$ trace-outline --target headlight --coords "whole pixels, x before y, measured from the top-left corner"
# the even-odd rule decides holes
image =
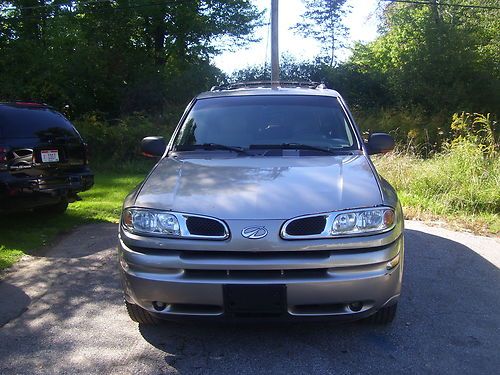
[[[391,230],[395,227],[396,219],[395,210],[390,207],[374,207],[370,208],[363,208],[301,216],[289,220],[284,223],[280,232],[281,238],[288,240],[315,239],[322,239],[355,236],[359,236],[382,233]]]
[[[177,217],[171,214],[164,212],[141,209],[126,209],[123,214],[123,223],[126,228],[132,232],[148,234],[156,234],[172,236],[180,236],[180,226]]]
[[[358,234],[383,231],[391,228],[394,226],[395,218],[395,213],[393,209],[389,208],[374,208],[372,209],[366,209],[339,213],[334,217],[330,234],[333,236],[341,235]]]
[[[142,208],[127,208],[123,211],[121,221],[123,229],[131,233],[140,235],[189,239],[220,240],[225,240],[229,238],[230,234],[228,227],[223,221],[212,217],[183,213]]]

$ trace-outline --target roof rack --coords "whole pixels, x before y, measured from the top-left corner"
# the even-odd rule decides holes
[[[326,87],[325,83],[321,83],[310,81],[251,81],[249,82],[238,82],[225,85],[217,86],[213,86],[210,91],[234,90],[244,88],[256,88],[279,87],[301,87],[315,89],[325,89]]]

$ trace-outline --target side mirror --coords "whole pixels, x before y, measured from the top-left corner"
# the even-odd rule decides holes
[[[391,152],[395,146],[395,142],[393,138],[389,135],[384,133],[374,133],[370,135],[370,136],[366,144],[369,156],[370,155]]]
[[[144,156],[154,158],[163,156],[166,149],[166,145],[165,141],[163,137],[154,137],[152,136],[144,138],[141,142],[141,151]]]

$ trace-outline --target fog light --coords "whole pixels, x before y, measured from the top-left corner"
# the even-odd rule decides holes
[[[400,254],[398,254],[398,255],[388,262],[386,267],[388,271],[396,267],[400,262]]]
[[[163,302],[155,301],[153,301],[152,306],[153,304],[153,308],[157,311],[162,311],[166,308],[167,304]]]
[[[356,302],[349,304],[349,309],[354,312],[360,312],[363,307],[363,303],[361,302]]]

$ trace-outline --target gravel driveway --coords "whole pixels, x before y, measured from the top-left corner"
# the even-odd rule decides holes
[[[117,229],[115,225],[103,224],[85,226],[64,237],[38,257],[26,258],[0,276],[0,374],[208,374],[366,374],[375,373],[498,374],[500,367],[500,240],[434,228],[415,222],[407,222],[406,242],[407,256],[402,299],[397,320],[389,327],[375,327],[356,323],[337,325],[323,323],[284,325],[255,324],[235,325],[179,323],[167,323],[160,327],[141,327],[129,320],[122,303],[116,264],[115,249]]]

